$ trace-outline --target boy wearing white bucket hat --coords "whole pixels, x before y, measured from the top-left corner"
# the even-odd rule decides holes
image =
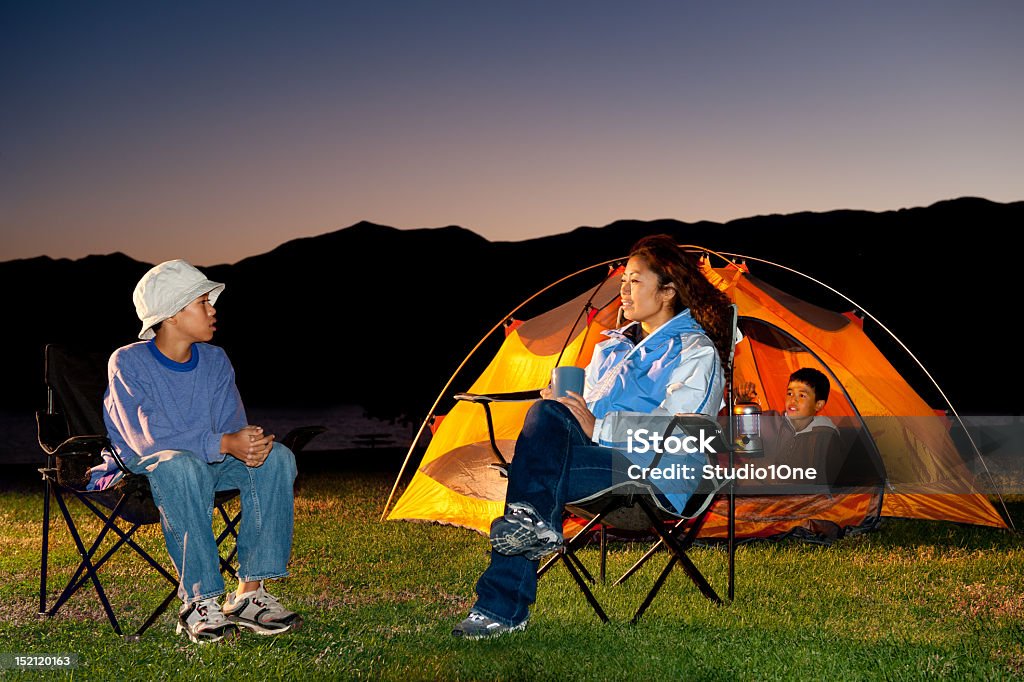
[[[183,601],[176,630],[196,643],[238,638],[240,626],[268,636],[300,628],[302,617],[284,608],[263,586],[264,580],[286,576],[293,534],[293,484],[297,472],[293,453],[258,426],[248,425],[230,361],[223,349],[209,344],[216,330],[215,303],[224,288],[182,259],[157,264],[137,283],[133,298],[141,324],[140,341],[114,351],[108,365],[109,384],[104,399],[104,417],[112,444],[130,470],[147,476],[159,510],[167,549],[180,577],[178,593]],[[213,499],[216,491],[236,489],[241,492],[242,518],[238,539],[239,589],[228,595],[222,607],[218,599],[225,591],[212,524]],[[91,471],[90,487],[103,488],[121,476],[112,458]]]

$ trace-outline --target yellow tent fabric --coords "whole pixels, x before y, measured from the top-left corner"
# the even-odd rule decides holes
[[[481,406],[459,401],[446,416],[435,434],[411,483],[389,514],[388,519],[427,520],[467,527],[486,532],[492,520],[502,513],[506,483],[497,470],[489,466],[497,461],[491,451],[486,421]],[[525,322],[509,333],[500,349],[484,371],[468,390],[472,393],[501,393],[535,389],[547,385],[551,371],[561,355],[560,364],[584,367],[588,364],[595,344],[604,338],[600,332],[614,327],[618,303],[610,304],[618,290],[617,276],[608,279],[594,294],[588,292],[549,312]],[[496,442],[507,460],[512,458],[514,444],[530,403],[492,403]],[[588,324],[586,319],[573,330],[573,325],[589,298],[606,302],[603,310],[595,311]],[[562,347],[571,333],[573,338],[562,353]]]
[[[758,280],[743,268],[732,265],[717,269],[705,268],[705,274],[738,305],[742,328],[753,330],[736,348],[735,383],[754,382],[760,396],[783,398],[789,374],[800,366],[818,367],[833,377],[833,391],[824,413],[838,422],[863,425],[884,467],[887,487],[833,496],[786,496],[737,498],[737,537],[769,537],[799,530],[812,534],[872,527],[880,515],[949,521],[1004,527],[1005,522],[975,485],[942,421],[905,381],[855,323],[845,316],[807,303]],[[495,468],[483,410],[479,405],[460,401],[442,421],[408,487],[386,517],[392,520],[426,520],[470,528],[486,533],[492,520],[503,513],[505,481]],[[485,370],[468,390],[472,393],[497,393],[530,390],[546,385],[555,363],[587,366],[594,344],[604,338],[600,332],[616,326],[618,275],[616,271],[595,291],[584,294],[513,329]],[[509,460],[529,403],[492,403],[497,445]],[[725,537],[726,507],[717,503],[701,533],[703,537]],[[590,311],[580,322],[580,311]]]

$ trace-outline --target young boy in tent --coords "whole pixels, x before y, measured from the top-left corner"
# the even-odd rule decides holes
[[[840,445],[838,429],[830,419],[819,414],[827,402],[830,391],[830,382],[822,372],[812,368],[801,368],[790,375],[785,400],[785,419],[779,419],[774,411],[765,412],[766,419],[762,419],[762,439],[766,455],[772,463],[789,465],[794,468],[815,468],[817,476],[810,483],[819,489],[828,483],[825,477],[830,465],[834,467],[840,463]],[[751,381],[737,387],[737,402],[757,402],[756,387]]]
[[[230,361],[222,349],[209,344],[216,329],[214,304],[225,285],[208,280],[200,271],[181,259],[155,265],[137,284],[133,298],[141,324],[140,341],[115,350],[108,363],[108,388],[104,397],[104,418],[113,447],[131,471],[147,476],[160,516],[167,549],[180,578],[178,594],[182,601],[176,630],[195,642],[212,642],[238,638],[240,626],[268,636],[300,628],[302,619],[266,591],[262,581],[286,576],[293,531],[293,484],[297,470],[293,453],[258,426],[248,425]],[[238,538],[239,586],[224,601],[223,610],[218,598],[226,592],[211,524],[215,492],[236,489],[241,492],[242,519]],[[107,460],[91,471],[90,488],[104,488],[122,475],[110,454]]]

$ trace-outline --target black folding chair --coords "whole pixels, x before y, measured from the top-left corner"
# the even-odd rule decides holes
[[[631,620],[635,624],[651,604],[677,563],[707,599],[721,605],[722,600],[687,554],[697,537],[715,500],[721,495],[728,482],[726,478],[704,478],[702,465],[692,472],[698,483],[682,512],[675,512],[647,481],[634,481],[614,487],[602,495],[567,504],[566,511],[588,521],[579,532],[565,542],[558,552],[540,567],[537,574],[542,575],[559,562],[564,565],[600,619],[606,623],[609,619],[586,583],[595,581],[575,554],[590,542],[591,531],[601,527],[601,573],[603,578],[606,547],[605,533],[607,529],[655,534],[669,551],[671,558]],[[728,448],[718,423],[705,415],[678,415],[665,418],[666,427],[661,433],[665,438],[681,434],[715,433],[710,442],[715,453],[727,456]],[[723,461],[711,453],[705,453],[708,464],[723,465]],[[655,468],[662,456],[656,453],[647,467]],[[628,577],[628,573],[613,584],[618,586]]]
[[[719,435],[724,436],[726,441],[724,445],[727,457],[716,464],[731,471],[735,466],[735,454],[738,449],[742,450],[744,446],[736,441],[735,420],[733,416],[734,396],[732,391],[735,356],[735,346],[739,333],[738,305],[731,304],[731,337],[730,352],[724,365],[726,380],[724,393],[726,402],[725,415],[726,428],[724,434],[720,431]],[[724,492],[728,499],[727,538],[728,568],[727,593],[729,601],[734,599],[735,582],[735,480],[718,481],[713,485],[716,495]],[[615,581],[614,585],[621,585],[634,574],[666,544],[665,539],[660,537],[640,559]],[[693,499],[679,519],[674,522],[669,532],[675,534],[683,532],[693,524],[695,502]],[[600,525],[601,553],[600,576],[603,583],[605,576],[606,548],[606,526]],[[686,547],[692,544],[704,523],[702,519]],[[706,502],[708,512],[715,500],[703,498]],[[620,531],[627,526],[620,526]]]
[[[634,566],[615,582],[621,585],[662,547],[667,547],[671,555],[670,560],[633,618],[634,623],[642,616],[661,588],[675,564],[679,563],[704,596],[716,603],[722,603],[721,599],[686,554],[696,539],[714,501],[721,495],[727,495],[729,500],[728,559],[728,599],[734,595],[735,551],[734,486],[726,479],[703,481],[682,512],[678,515],[659,504],[650,487],[639,483],[631,489],[617,488],[614,493],[583,504],[569,503],[566,512],[589,520],[559,551],[539,568],[538,574],[543,575],[558,561],[564,565],[602,621],[609,619],[587,585],[596,581],[576,554],[597,533],[600,540],[600,577],[603,583],[605,573],[608,529],[653,532],[660,539]],[[727,424],[725,434],[716,421],[701,415],[679,415],[669,418],[663,435],[667,437],[675,428],[716,431],[716,453],[725,453],[724,461],[713,462],[730,470],[733,466],[734,442],[732,375],[739,308],[733,303],[730,307],[731,334],[730,353],[724,361]],[[490,405],[499,402],[533,400],[540,397],[539,390],[494,394],[461,393],[454,396],[456,400],[476,403],[482,406],[486,417],[491,448],[496,460],[492,466],[506,474],[508,462],[496,443]]]
[[[128,546],[172,586],[167,596],[130,638],[138,639],[168,607],[177,593],[178,579],[150,555],[133,537],[141,526],[160,523],[160,514],[154,502],[146,476],[131,473],[111,449],[102,416],[102,399],[106,386],[107,355],[79,352],[48,344],[45,351],[46,410],[37,412],[38,440],[46,455],[46,466],[40,469],[44,484],[39,603],[39,614],[51,617],[75,594],[88,583],[92,584],[111,625],[117,634],[124,635],[100,579],[99,570],[123,547]],[[82,560],[55,601],[47,608],[47,592],[51,496],[56,501]],[[123,475],[116,483],[100,491],[86,491],[90,467],[100,463],[104,450],[113,454]],[[87,546],[68,506],[70,498],[75,498],[104,524],[97,535]],[[230,537],[236,539],[241,512],[231,515],[224,504],[238,495],[238,490],[217,493],[215,506],[226,525],[216,539],[219,547]],[[319,425],[294,429],[281,442],[296,452],[325,429]],[[222,573],[238,578],[232,563],[238,547],[232,547],[227,555],[220,558]],[[105,539],[111,534],[116,538],[111,546],[100,554]]]

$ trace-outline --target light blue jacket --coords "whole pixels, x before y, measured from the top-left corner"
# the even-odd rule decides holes
[[[715,345],[686,309],[636,344],[629,338],[628,331],[639,323],[635,322],[621,329],[604,332],[610,338],[597,344],[586,374],[584,397],[596,419],[593,440],[602,445],[621,448],[626,439],[624,432],[631,417],[639,414],[672,415],[681,413],[704,414],[714,418],[721,408],[724,386],[724,376]]]
[[[632,452],[629,447],[629,434],[640,427],[663,433],[668,425],[670,416],[677,414],[703,414],[715,419],[721,409],[724,389],[724,375],[715,345],[686,308],[637,344],[630,337],[630,330],[639,323],[635,322],[621,329],[604,332],[610,338],[597,344],[586,374],[584,397],[596,419],[593,440],[603,446],[618,449],[629,461],[640,466],[649,465],[653,454]],[[694,477],[656,485],[666,504],[658,503],[680,514],[698,484],[698,475],[708,455],[695,453],[662,457],[659,469],[668,470],[679,464],[688,464]]]

